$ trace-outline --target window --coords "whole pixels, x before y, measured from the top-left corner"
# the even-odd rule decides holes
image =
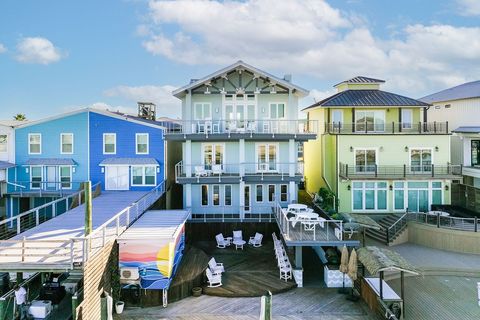
[[[376,111],[356,111],[355,116],[356,121],[355,122],[356,131],[363,132],[385,132],[385,112],[382,110],[378,110]]]
[[[201,205],[204,206],[208,206],[208,185],[202,185],[201,188]]]
[[[275,185],[268,185],[268,201],[270,202],[274,202],[275,200]]]
[[[257,185],[256,188],[256,202],[263,202],[263,185]]]
[[[41,188],[42,174],[42,167],[40,166],[32,166],[31,168],[30,166],[31,178],[31,189],[39,189]]]
[[[277,156],[278,144],[257,144],[257,171],[261,172],[270,171],[277,171]]]
[[[431,172],[432,168],[432,149],[411,149],[410,152],[410,157],[411,171],[414,172]]]
[[[7,135],[0,135],[0,153],[6,153],[8,149],[8,140]]]
[[[374,211],[381,211],[387,209],[387,182],[353,182],[353,211],[365,211],[369,210]]]
[[[443,204],[442,197],[442,182],[432,182],[432,200],[431,204],[434,205],[439,205]]]
[[[215,206],[219,206],[220,204],[220,186],[218,185],[213,185],[213,205]]]
[[[227,129],[233,131],[238,129],[245,130],[243,129],[255,130],[256,106],[256,96],[251,94],[249,95],[238,94],[236,95],[225,95],[223,103],[225,114]]]
[[[41,134],[30,134],[28,135],[29,143],[29,154],[41,154]]]
[[[355,170],[357,173],[364,172],[375,172],[376,168],[376,149],[356,149],[355,152]]]
[[[334,128],[339,128],[341,127],[341,123],[343,123],[343,110],[332,110],[331,116],[331,123],[332,123]]]
[[[60,136],[61,142],[61,154],[72,154],[73,152],[73,133],[61,133],[61,138]]]
[[[285,118],[285,104],[283,103],[271,103],[270,106],[270,119],[281,119]]]
[[[404,202],[405,196],[405,192],[404,187],[405,183],[403,182],[394,182],[393,186],[394,188],[394,210],[401,210],[401,211],[405,210],[405,200]]]
[[[402,128],[405,129],[410,129],[412,128],[413,118],[413,113],[412,109],[401,109]]]
[[[280,188],[280,201],[283,202],[287,202],[288,200],[288,185],[281,185]]]
[[[137,133],[136,136],[136,154],[148,154],[149,152],[149,134],[147,133]]]
[[[230,185],[224,185],[224,205],[227,206],[231,206],[232,204],[232,186]]]
[[[197,120],[203,120],[210,119],[212,118],[211,111],[211,103],[195,103],[194,106],[194,119]]]
[[[72,171],[71,166],[61,166],[59,167],[61,187],[63,189],[71,189],[72,173]]]
[[[104,133],[103,136],[103,153],[106,154],[115,154],[116,152],[116,134],[114,133]]]
[[[132,186],[155,186],[156,184],[156,167],[154,166],[133,166],[131,167],[132,179]]]
[[[202,145],[203,153],[203,162],[205,169],[210,170],[212,170],[212,166],[215,165],[222,165],[224,162],[224,148],[225,148],[224,144],[204,144]]]
[[[471,166],[480,166],[480,140],[471,140]]]
[[[429,182],[407,182],[408,190],[407,198],[408,204],[408,211],[415,212],[427,212],[429,209]]]

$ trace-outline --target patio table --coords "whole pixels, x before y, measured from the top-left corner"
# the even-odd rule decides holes
[[[242,240],[234,240],[233,243],[235,245],[236,251],[239,247],[240,248],[243,250],[243,247],[246,243],[246,241]]]

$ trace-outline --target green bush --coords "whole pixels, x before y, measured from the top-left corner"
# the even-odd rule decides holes
[[[321,187],[318,192],[316,197],[317,201],[321,208],[330,214],[336,212],[335,209],[335,194],[330,190],[324,187]]]

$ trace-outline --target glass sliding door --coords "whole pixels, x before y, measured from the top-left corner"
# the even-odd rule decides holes
[[[480,140],[471,140],[471,166],[480,166]]]
[[[374,149],[358,149],[356,150],[355,151],[355,170],[357,173],[366,172],[375,172],[376,168],[376,150]]]
[[[382,110],[377,110],[375,111],[356,111],[355,116],[356,121],[355,122],[355,127],[356,131],[361,132],[385,132],[385,112]]]
[[[411,171],[414,172],[431,172],[432,168],[432,150],[430,149],[411,149],[410,157]]]

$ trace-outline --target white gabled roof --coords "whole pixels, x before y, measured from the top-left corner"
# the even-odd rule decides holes
[[[259,69],[252,66],[240,60],[235,63],[206,76],[178,89],[172,92],[174,96],[180,98],[186,90],[189,90],[209,81],[213,78],[218,77],[226,73],[239,67],[241,67],[250,71],[253,73],[261,75],[272,80],[277,83],[290,89],[294,89],[301,93],[304,96],[308,95],[309,91],[290,82],[283,79],[277,77],[271,74]]]

